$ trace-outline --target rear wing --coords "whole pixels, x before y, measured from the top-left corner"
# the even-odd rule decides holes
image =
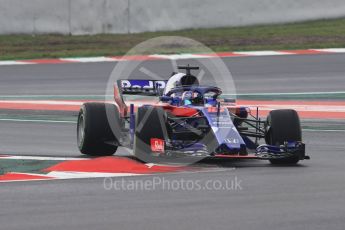
[[[127,115],[128,110],[127,106],[124,101],[122,95],[132,95],[155,96],[160,96],[165,88],[167,81],[165,80],[134,80],[130,79],[130,80],[126,79],[128,80],[119,80],[115,83],[114,88],[114,98],[117,105],[118,105],[119,111],[122,117],[128,116]]]
[[[146,95],[144,96],[160,96],[162,92],[165,88],[167,81],[165,80],[134,80],[130,79],[132,80],[117,80],[117,85],[120,93],[123,94]]]

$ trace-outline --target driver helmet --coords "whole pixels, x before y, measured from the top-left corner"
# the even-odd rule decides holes
[[[194,99],[194,93],[191,91],[185,91],[184,93],[183,91],[182,98],[183,105],[188,105],[192,104],[192,99]]]

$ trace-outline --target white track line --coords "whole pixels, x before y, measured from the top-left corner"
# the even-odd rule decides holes
[[[289,53],[280,51],[244,51],[242,52],[233,52],[234,54],[238,54],[248,56],[267,56],[284,55],[293,55],[293,53]]]
[[[79,101],[66,101],[48,100],[0,100],[0,103],[3,104],[31,104],[48,105],[81,105],[85,102]]]
[[[31,122],[48,123],[66,123],[75,124],[78,122],[76,121],[69,121],[53,120],[44,120],[28,119],[14,119],[4,118],[0,118],[0,121],[6,121],[23,122]]]
[[[66,61],[73,63],[82,63],[103,62],[110,62],[127,61],[131,61],[131,58],[113,57],[106,57],[103,56],[99,57],[86,57],[58,58],[55,60]],[[268,50],[266,51],[245,51],[231,52],[239,57],[262,56],[289,55],[300,55],[300,52],[293,53],[293,51],[278,51]],[[204,54],[203,55],[195,54],[175,54],[169,55],[155,54],[153,55],[147,55],[147,60],[153,57],[156,57],[160,59],[176,60],[185,59],[190,59],[211,58],[217,58],[217,56]],[[38,64],[42,64],[41,61],[30,60],[30,62],[26,62],[22,60],[0,61],[0,65],[19,65]],[[345,53],[345,48],[327,48],[325,49],[310,49],[298,50],[301,51],[317,51],[330,54],[335,53]]]
[[[69,179],[88,178],[95,178],[116,177],[124,177],[131,176],[148,175],[146,174],[126,173],[110,173],[90,172],[71,172],[57,171],[53,171],[46,174],[46,176],[53,177],[57,179]]]
[[[234,94],[224,94],[222,95],[237,96],[268,96],[273,95],[271,96],[280,95],[314,95],[339,94],[345,94],[345,91],[333,91],[329,92],[300,92],[276,93],[252,93]]]
[[[77,62],[82,63],[101,62],[114,62],[120,60],[120,59],[113,58],[107,57],[85,57],[81,58],[60,58],[60,60],[65,61]]]
[[[345,130],[338,130],[334,129],[336,130],[328,129],[323,129],[325,130],[321,129],[302,129],[302,131],[311,132],[345,132]]]
[[[56,161],[65,161],[69,160],[73,161],[80,160],[90,160],[94,158],[76,158],[62,157],[44,156],[21,156],[9,155],[5,155],[1,156],[0,154],[0,160],[2,159],[6,159],[23,160],[40,160],[45,161],[49,160]]]
[[[3,65],[25,65],[36,64],[34,63],[25,62],[17,61],[0,61],[0,66]]]
[[[279,109],[285,109],[289,108],[290,109],[294,109],[299,112],[333,112],[344,113],[345,111],[345,105],[343,106],[329,106],[319,105],[321,106],[315,105],[273,105],[275,104],[270,105],[264,104],[266,105],[253,105],[241,104],[241,105],[252,108],[256,108],[259,107],[259,110],[262,111],[269,111]]]
[[[0,98],[19,98],[23,99],[28,98],[55,98],[65,98],[82,97],[88,98],[93,97],[99,97],[106,98],[104,97],[114,96],[112,95],[0,95]]]
[[[168,55],[164,55],[156,54],[154,55],[150,55],[150,57],[159,58],[160,58],[171,60],[175,60],[188,59],[192,59],[209,58],[214,58],[212,57],[203,55],[193,54],[180,54]]]
[[[312,49],[312,50],[324,52],[337,53],[345,53],[345,48],[327,48],[325,49]]]

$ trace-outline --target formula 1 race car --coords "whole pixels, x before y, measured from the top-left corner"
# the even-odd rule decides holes
[[[201,85],[196,77],[191,74],[191,70],[196,70],[200,67],[178,66],[187,73],[173,73],[169,80],[118,80],[114,87],[114,95],[115,103],[99,103],[95,102],[83,104],[78,117],[77,134],[78,146],[81,153],[93,156],[102,156],[113,155],[119,146],[130,148],[139,159],[145,162],[150,162],[154,159],[161,158],[181,159],[186,158],[206,158],[262,159],[268,160],[273,164],[296,164],[299,160],[310,159],[305,154],[305,145],[302,141],[300,122],[296,111],[288,109],[271,111],[265,121],[260,120],[257,113],[252,115],[250,108],[237,106],[233,99],[221,97],[222,91],[219,87]],[[127,101],[125,97],[139,95],[144,98],[151,97],[157,98],[157,102],[141,101],[137,100]],[[265,144],[259,144],[260,139],[264,140]]]

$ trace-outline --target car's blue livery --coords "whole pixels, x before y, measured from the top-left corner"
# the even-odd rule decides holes
[[[272,110],[266,120],[262,121],[256,116],[252,115],[249,108],[237,106],[232,98],[221,98],[222,91],[218,87],[200,85],[198,79],[190,73],[192,69],[198,69],[198,67],[183,66],[178,68],[185,69],[187,73],[173,73],[169,80],[138,80],[129,79],[116,81],[114,95],[116,104],[88,103],[84,104],[79,114],[78,125],[78,146],[82,153],[92,155],[112,155],[119,145],[133,149],[135,155],[145,162],[162,158],[167,159],[202,158],[206,157],[225,158],[242,158],[265,159],[274,164],[294,164],[301,160],[309,158],[305,155],[305,146],[302,141],[300,124],[298,114],[293,110]],[[124,99],[124,95],[143,95],[146,100],[138,100],[130,101]],[[154,96],[159,99],[155,102],[147,100],[145,96]]]

